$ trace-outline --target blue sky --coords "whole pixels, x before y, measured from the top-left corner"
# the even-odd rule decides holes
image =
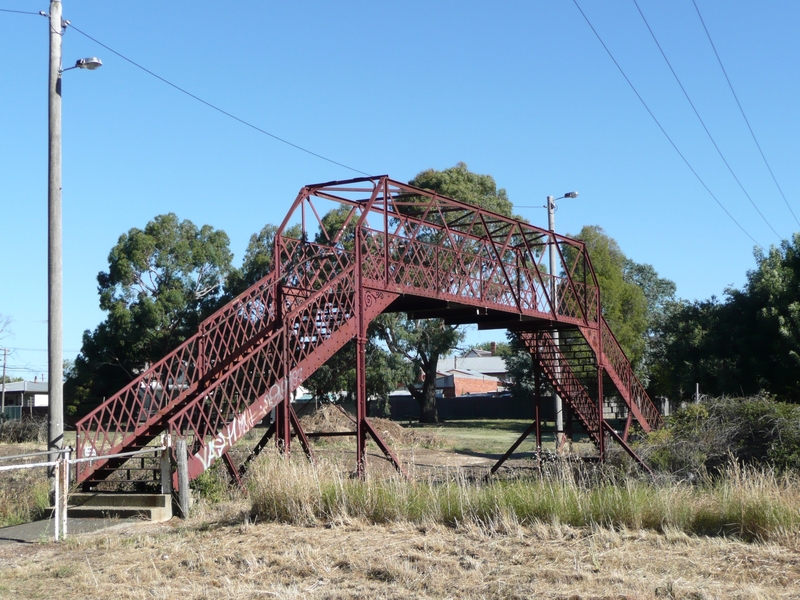
[[[661,275],[675,281],[681,298],[704,299],[742,285],[753,264],[753,242],[725,213],[701,185],[653,121],[604,50],[572,0],[531,0],[524,2],[159,2],[111,3],[98,0],[65,1],[63,13],[78,29],[178,86],[266,131],[361,171],[407,180],[425,168],[445,169],[463,160],[475,172],[491,174],[514,202],[532,223],[546,226],[545,196],[578,190],[580,197],[560,202],[556,225],[560,233],[577,233],[583,225],[601,225],[633,260],[652,264]],[[63,37],[64,66],[82,57],[99,56],[105,65],[95,72],[65,72],[63,86],[64,358],[75,358],[85,329],[93,329],[104,317],[97,305],[96,276],[120,234],[166,212],[227,231],[238,265],[250,236],[267,223],[279,223],[302,185],[358,175],[354,172],[305,154],[224,116],[149,75],[71,28]],[[778,235],[762,220],[716,153],[649,34],[633,0],[578,0],[582,9],[661,124],[717,198],[757,242],[766,248],[800,229],[767,171],[720,69],[691,0],[637,0],[667,56],[738,178]],[[0,342],[12,349],[10,374],[29,378],[46,372],[47,118],[48,20],[39,16],[0,12],[0,53],[4,58],[0,98],[0,201],[3,219],[0,314],[12,317],[11,334]],[[800,216],[799,119],[800,3],[788,1],[696,0],[750,123],[795,214]],[[0,9],[37,12],[50,9],[46,0],[0,0]]]

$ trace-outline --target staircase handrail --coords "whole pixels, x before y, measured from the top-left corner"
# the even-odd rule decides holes
[[[636,376],[629,360],[606,320],[602,317],[601,324],[601,337],[605,368],[617,385],[623,387],[619,391],[623,393],[623,398],[629,403],[629,407],[634,408],[634,414],[638,412],[643,419],[636,418],[646,431],[660,427],[664,423],[661,415],[647,393],[644,386]]]

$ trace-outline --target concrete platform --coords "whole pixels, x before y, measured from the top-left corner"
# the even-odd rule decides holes
[[[67,515],[70,520],[74,518],[119,519],[142,519],[154,522],[169,521],[172,517],[172,496],[168,494],[116,493],[81,492],[70,494]]]

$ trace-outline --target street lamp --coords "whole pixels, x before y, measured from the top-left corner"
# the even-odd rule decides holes
[[[67,23],[62,20],[62,6],[60,0],[51,0],[49,17],[50,41],[49,73],[48,182],[48,397],[48,434],[48,450],[54,453],[49,456],[50,461],[56,460],[56,454],[63,446],[63,387],[62,290],[62,176],[61,135],[62,131],[61,112],[61,76],[64,71],[76,68],[93,70],[101,66],[102,62],[95,57],[78,60],[73,68],[62,69],[62,35]],[[54,482],[55,470],[51,468],[50,477]]]
[[[551,240],[549,246],[549,264],[551,288],[551,297],[553,305],[553,317],[557,317],[557,308],[558,304],[556,278],[556,251],[555,228],[555,220],[556,200],[568,198],[575,198],[579,195],[577,191],[569,192],[558,198],[547,196],[547,202],[546,207],[548,211],[548,228],[551,233]],[[556,446],[557,450],[561,449],[564,443],[564,419],[562,401],[555,388],[553,394],[556,416]],[[559,345],[559,332],[555,328],[552,333],[553,342],[557,348]],[[556,380],[560,375],[560,369],[556,366]]]
[[[62,69],[62,73],[66,71],[71,70],[77,68],[89,70],[94,70],[102,66],[102,62],[99,58],[95,57],[79,59],[74,66],[66,69]]]

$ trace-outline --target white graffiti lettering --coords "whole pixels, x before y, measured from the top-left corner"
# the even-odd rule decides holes
[[[220,431],[215,438],[206,444],[195,457],[201,462],[203,470],[208,469],[215,460],[221,457],[226,450],[231,447],[249,431],[271,411],[288,393],[297,389],[304,380],[302,367],[289,373],[289,390],[285,390],[286,378],[281,379],[271,387],[267,393],[237,416]]]

